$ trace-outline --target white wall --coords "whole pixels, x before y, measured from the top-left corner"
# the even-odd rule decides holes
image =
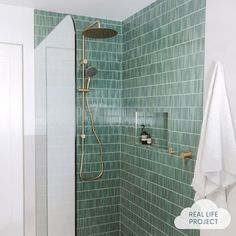
[[[35,189],[34,184],[35,180],[34,165],[34,129],[35,125],[34,102],[34,22],[33,9],[9,6],[0,4],[0,42],[2,42],[22,45],[23,51],[23,88],[24,92],[23,97],[24,115],[24,161],[23,165],[24,171],[24,203],[25,207],[24,211],[25,217],[25,236],[35,236]]]
[[[205,60],[205,95],[208,89],[213,62],[218,60],[222,62],[224,66],[225,72],[226,85],[231,106],[231,109],[235,126],[236,127],[236,82],[236,29],[235,25],[236,21],[236,0],[207,0],[206,17],[206,37]],[[201,236],[221,236],[223,235],[228,236],[232,236],[236,235],[236,187],[232,187],[234,188],[228,193],[228,204],[230,213],[232,217],[232,221],[229,227],[225,230],[221,230],[209,231],[205,230],[201,232]]]

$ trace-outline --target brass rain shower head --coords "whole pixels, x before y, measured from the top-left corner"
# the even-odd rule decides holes
[[[97,39],[108,38],[113,37],[117,35],[117,31],[113,30],[114,29],[102,28],[92,28],[85,30],[83,33],[84,36],[90,38],[99,38]]]

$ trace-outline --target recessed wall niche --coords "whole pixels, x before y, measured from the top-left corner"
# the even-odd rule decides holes
[[[136,111],[135,114],[135,144],[138,145],[151,146],[162,149],[168,149],[168,113],[166,112],[156,112]],[[141,139],[141,134],[143,130],[143,128],[150,135],[152,140],[152,144],[148,145],[142,144]]]

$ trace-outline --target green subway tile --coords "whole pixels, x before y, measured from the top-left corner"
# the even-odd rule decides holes
[[[177,156],[172,157],[155,147],[147,148],[135,143],[134,139],[138,140],[134,133],[135,121],[135,111],[140,111],[148,117],[154,116],[156,109],[165,109],[168,114],[168,140],[169,145],[179,152],[185,150],[191,150],[196,156],[202,117],[202,109],[204,62],[204,43],[205,1],[187,0],[168,1],[152,3],[152,8],[146,8],[123,22],[123,88],[122,92],[123,124],[121,144],[121,231],[126,235],[199,235],[199,231],[194,230],[186,232],[176,229],[173,223],[176,216],[180,214],[183,207],[191,206],[194,193],[190,185],[193,175],[194,161],[183,161]],[[146,118],[147,126],[157,140],[163,135],[162,130],[157,129],[160,116],[158,122],[153,124],[152,119]],[[143,231],[138,232],[140,225]],[[163,224],[162,219],[166,219]]]

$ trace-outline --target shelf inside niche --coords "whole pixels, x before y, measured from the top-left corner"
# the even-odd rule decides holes
[[[155,112],[136,111],[135,114],[135,144],[137,145],[148,146],[152,146],[158,148],[167,150],[168,148],[168,113],[166,112]],[[143,144],[140,142],[140,138],[142,130],[142,125],[145,125],[145,131],[152,136],[152,145],[147,145]]]

